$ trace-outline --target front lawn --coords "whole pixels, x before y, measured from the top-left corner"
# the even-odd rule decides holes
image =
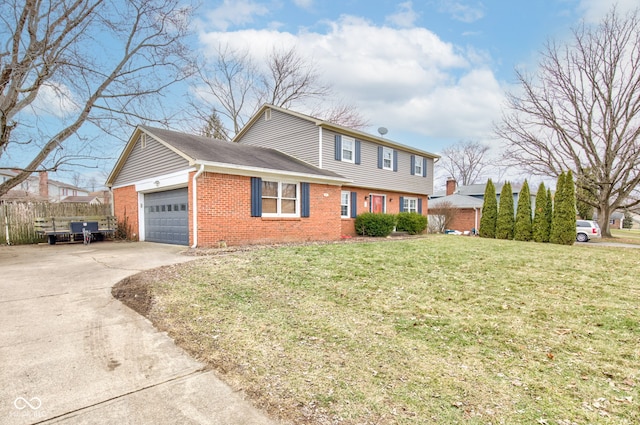
[[[155,273],[148,293],[154,298],[148,316],[194,356],[209,363],[228,384],[244,392],[273,416],[298,424],[617,424],[640,424],[638,385],[640,381],[640,250],[567,246],[448,236],[433,236],[409,240],[280,247],[210,256]]]

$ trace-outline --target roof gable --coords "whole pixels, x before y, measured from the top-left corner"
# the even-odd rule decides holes
[[[141,131],[187,160],[193,167],[198,164],[223,167],[228,169],[242,170],[267,170],[277,173],[312,175],[331,179],[346,180],[343,176],[328,170],[324,170],[273,149],[238,144],[175,131],[144,126],[138,126],[132,136],[107,180],[107,186],[112,185],[136,142]]]
[[[409,146],[378,136],[336,124],[294,111],[285,108],[279,107],[269,104],[264,104],[251,118],[243,128],[236,135],[233,139],[233,142],[238,142],[244,134],[256,121],[262,117],[267,109],[272,109],[282,113],[297,117],[306,121],[313,125],[328,129],[337,133],[347,135],[363,141],[367,141],[409,152],[428,158],[439,158],[441,156]]]

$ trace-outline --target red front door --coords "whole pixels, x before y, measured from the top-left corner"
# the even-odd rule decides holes
[[[384,196],[378,195],[371,195],[371,212],[374,213],[384,213]]]

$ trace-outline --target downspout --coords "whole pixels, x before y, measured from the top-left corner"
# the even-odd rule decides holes
[[[474,208],[475,217],[474,221],[475,223],[474,230],[475,228],[475,233],[477,234],[479,233],[478,218],[478,208]]]
[[[201,164],[199,169],[193,177],[192,183],[193,201],[192,199],[193,219],[193,238],[194,242],[191,248],[194,249],[198,246],[198,236],[197,205],[197,179],[204,171],[204,164]]]

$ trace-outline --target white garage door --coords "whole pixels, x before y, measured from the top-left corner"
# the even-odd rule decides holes
[[[188,245],[189,241],[188,214],[188,193],[187,188],[145,194],[144,198],[145,210],[145,240],[148,241],[182,245]]]

